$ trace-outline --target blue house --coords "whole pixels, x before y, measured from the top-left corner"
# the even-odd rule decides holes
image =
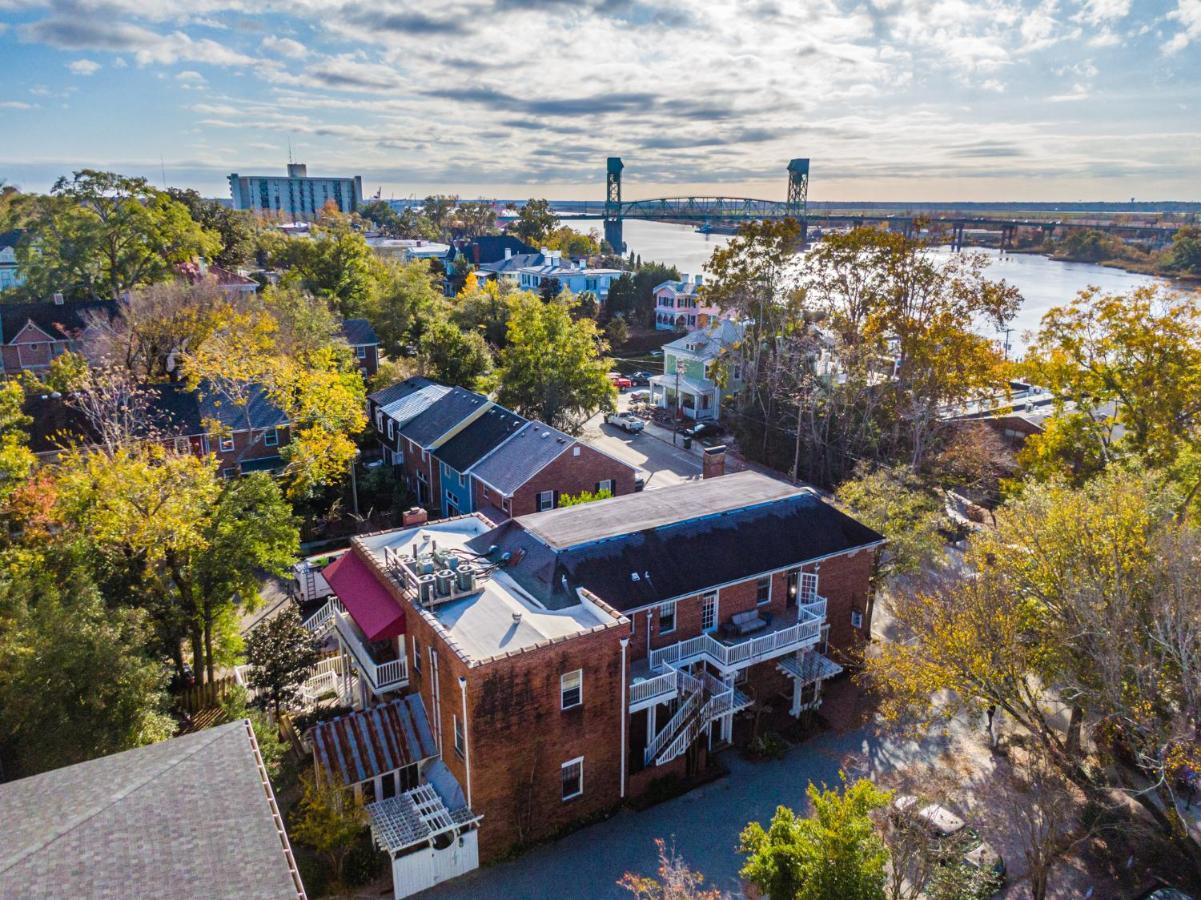
[[[519,286],[525,290],[538,291],[543,283],[553,279],[558,281],[562,288],[578,295],[585,292],[591,293],[601,301],[606,298],[612,283],[624,274],[622,270],[607,268],[589,268],[585,261],[574,262],[570,260],[563,262],[560,251],[548,251],[540,265],[523,267],[519,271]]]
[[[524,418],[502,407],[492,406],[478,418],[433,453],[440,466],[441,508],[442,516],[454,516],[474,512],[472,482],[468,471],[527,424]]]

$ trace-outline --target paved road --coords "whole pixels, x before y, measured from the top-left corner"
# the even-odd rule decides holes
[[[586,422],[583,438],[602,450],[621,460],[644,470],[647,474],[646,489],[653,489],[700,478],[702,467],[700,457],[694,453],[686,451],[648,433],[631,435],[618,428],[603,423],[601,415]]]
[[[903,768],[917,760],[931,760],[948,747],[948,739],[936,735],[917,744],[878,737],[871,725],[839,734],[827,732],[792,749],[781,761],[749,763],[730,750],[721,757],[731,771],[726,778],[643,812],[622,811],[610,819],[533,850],[511,862],[483,869],[431,891],[427,896],[457,898],[630,898],[616,883],[626,870],[652,875],[656,869],[655,838],[673,840],[678,851],[693,868],[704,873],[708,883],[738,896],[741,859],[735,850],[740,829],[751,820],[766,822],[780,803],[802,809],[808,783],[838,784],[839,770],[851,761],[854,774],[871,774]]]

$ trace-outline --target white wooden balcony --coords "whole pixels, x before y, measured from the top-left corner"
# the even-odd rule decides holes
[[[679,666],[702,660],[709,662],[725,675],[730,673],[816,645],[820,640],[826,609],[826,599],[818,597],[813,603],[799,606],[797,622],[782,622],[758,633],[741,637],[720,638],[710,634],[704,634],[649,652],[648,663],[652,672],[671,666]]]
[[[408,685],[407,662],[403,656],[397,659],[381,661],[375,659],[366,640],[351,617],[345,611],[334,611],[331,617],[341,645],[349,655],[354,669],[358,671],[369,689],[378,696],[400,689]]]

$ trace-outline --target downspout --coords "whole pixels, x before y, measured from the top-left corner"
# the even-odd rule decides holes
[[[627,716],[627,697],[626,652],[629,641],[628,636],[620,638],[621,652],[621,707],[620,714],[621,718],[620,777],[620,787],[619,798],[624,800],[626,791],[626,777],[627,755],[626,738]]]
[[[466,782],[467,804],[470,809],[472,805],[472,796],[469,739],[467,720],[467,680],[464,675],[458,678],[462,696],[462,705],[464,748],[464,759],[466,775]]]

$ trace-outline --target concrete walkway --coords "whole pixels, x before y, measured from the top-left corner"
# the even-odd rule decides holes
[[[739,832],[752,819],[766,823],[778,805],[805,808],[805,790],[810,782],[837,785],[840,767],[859,775],[875,775],[936,757],[950,745],[947,737],[931,736],[918,744],[881,738],[870,724],[841,734],[826,732],[792,749],[781,761],[750,763],[731,750],[720,757],[730,770],[730,776],[643,812],[622,811],[610,819],[533,850],[511,862],[489,867],[435,889],[424,896],[474,898],[627,898],[632,896],[615,884],[626,870],[652,876],[657,868],[655,838],[667,839],[693,868],[706,876],[706,884],[738,896],[741,892],[738,871],[743,861],[736,851]]]

